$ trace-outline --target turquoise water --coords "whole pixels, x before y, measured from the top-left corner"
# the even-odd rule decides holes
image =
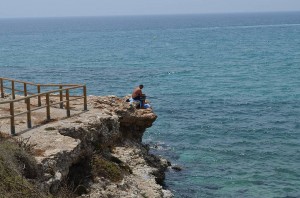
[[[153,127],[147,130],[143,141],[153,146],[152,152],[164,156],[175,164],[182,166],[184,171],[176,172],[171,170],[167,172],[166,187],[172,190],[176,197],[300,197],[300,51],[300,13],[269,13],[267,14],[238,14],[216,15],[117,17],[18,19],[0,19],[0,76],[42,83],[50,82],[59,83],[87,83],[89,95],[114,95],[123,96],[131,92],[134,86],[143,83],[145,92],[151,101],[155,111],[159,116]]]

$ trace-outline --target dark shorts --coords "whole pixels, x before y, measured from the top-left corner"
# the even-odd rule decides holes
[[[136,100],[140,100],[141,98],[142,97],[138,96],[132,99]]]
[[[140,100],[141,102],[141,100],[145,101],[146,97],[145,95],[141,96],[137,96],[134,98],[132,99],[136,100]]]

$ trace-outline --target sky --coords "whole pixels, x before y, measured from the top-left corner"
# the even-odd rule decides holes
[[[31,17],[55,17],[78,16],[100,16],[123,15],[158,15],[181,14],[221,13],[254,12],[300,11],[300,0],[0,0],[0,18]]]

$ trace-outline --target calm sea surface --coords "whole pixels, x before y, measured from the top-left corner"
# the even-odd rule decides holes
[[[21,19],[0,19],[0,76],[41,83],[87,83],[89,95],[112,95],[123,96],[131,92],[134,86],[142,83],[155,111],[159,116],[153,127],[147,130],[143,141],[153,146],[152,152],[164,156],[173,163],[183,167],[183,171],[175,172],[171,170],[167,173],[166,186],[178,197],[300,197],[300,13],[270,13],[268,14],[245,14],[170,16],[118,17]]]

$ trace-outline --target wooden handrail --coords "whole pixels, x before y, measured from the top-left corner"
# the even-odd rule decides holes
[[[60,89],[49,91],[38,94],[36,94],[25,97],[17,99],[11,100],[0,102],[0,104],[5,104],[9,103],[13,101],[14,102],[18,102],[24,100],[28,98],[31,98],[39,96],[43,96],[47,94],[56,93],[62,91],[64,91],[73,89],[82,88],[86,86],[84,85],[76,85],[78,86],[71,87]]]
[[[11,128],[11,134],[14,135],[15,133],[15,125],[14,118],[20,115],[27,114],[27,127],[30,128],[32,127],[31,118],[31,112],[46,107],[46,117],[49,121],[51,117],[50,106],[53,106],[54,104],[50,104],[50,97],[57,96],[59,95],[50,95],[54,93],[59,93],[60,101],[55,104],[60,104],[60,108],[63,108],[63,103],[66,103],[66,108],[67,116],[70,117],[70,101],[76,100],[82,98],[83,100],[84,110],[87,110],[87,102],[86,85],[72,84],[38,84],[22,81],[5,78],[0,78],[0,85],[1,97],[4,98],[4,88],[8,88],[4,86],[4,80],[11,81],[11,88],[12,96],[13,100],[9,100],[0,102],[0,105],[5,104],[10,104],[10,115],[8,116],[0,117],[0,119],[6,119],[10,118]],[[14,103],[18,102],[23,101],[26,103],[26,107],[27,111],[15,114],[14,109]],[[76,89],[80,89],[81,87],[83,91],[83,96],[70,96],[70,90]],[[31,98],[35,98],[38,97],[38,108],[31,109],[30,104]],[[27,85],[33,85],[37,87],[37,94],[27,95],[31,94],[27,89]],[[45,87],[47,86],[51,87],[55,86],[59,86],[59,89],[43,92],[39,89],[43,86]],[[24,91],[15,89],[15,82],[19,83],[23,83]],[[22,98],[15,99],[15,91],[19,91],[24,93],[24,97]],[[42,106],[41,103],[41,97],[46,95],[46,105]],[[64,96],[63,93],[65,90],[66,94]],[[66,100],[62,99],[66,96]],[[74,97],[74,100],[69,98]]]
[[[41,93],[41,87],[57,87],[60,89],[64,88],[65,87],[72,87],[81,85],[79,84],[38,84],[30,82],[18,80],[7,78],[0,77],[0,97],[3,98],[4,98],[4,89],[6,89],[11,90],[11,94],[13,99],[15,99],[15,93],[17,92],[21,92],[26,96],[29,94],[35,94],[27,91],[27,85],[30,85],[35,86],[38,94]],[[15,83],[18,83],[23,84],[23,90],[21,90],[15,89]],[[11,83],[11,88],[9,87],[4,86],[4,81],[12,82]],[[38,105],[41,106],[41,97],[38,97]],[[61,107],[62,109],[62,106]]]
[[[18,80],[7,78],[0,77],[0,79],[9,81],[13,81],[19,83],[25,83],[31,85],[38,86],[36,85],[45,86],[76,86],[81,84],[38,84],[30,82]]]

